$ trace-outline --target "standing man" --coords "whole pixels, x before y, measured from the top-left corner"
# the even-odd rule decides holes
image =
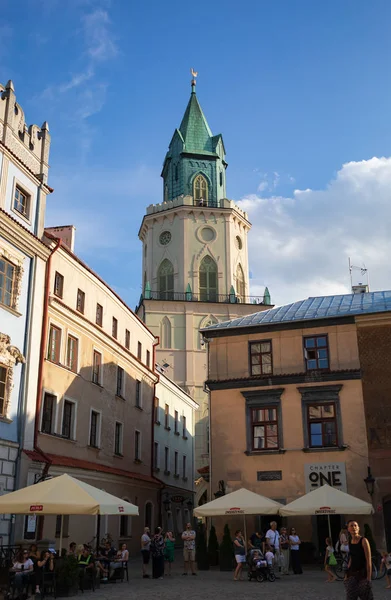
[[[280,568],[280,535],[277,529],[277,522],[273,521],[270,524],[270,528],[266,534],[266,542],[270,547],[274,554],[274,564],[275,568]]]
[[[188,575],[189,565],[193,576],[198,575],[195,571],[195,544],[196,534],[194,530],[192,530],[191,523],[187,523],[186,529],[182,534],[182,539],[184,542],[184,571],[183,575]]]
[[[149,575],[147,573],[147,567],[149,563],[150,559],[150,550],[151,542],[150,531],[149,527],[145,527],[143,535],[141,537],[141,546],[142,564],[142,568],[143,578],[149,578]]]

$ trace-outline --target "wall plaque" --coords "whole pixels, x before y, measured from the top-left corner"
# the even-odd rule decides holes
[[[257,481],[271,481],[282,480],[282,471],[280,470],[278,471],[258,471],[257,474]]]

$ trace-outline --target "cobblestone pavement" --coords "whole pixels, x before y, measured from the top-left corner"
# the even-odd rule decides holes
[[[141,564],[133,561],[129,566],[129,582],[107,584],[103,585],[93,593],[85,592],[82,600],[127,600],[132,597],[141,600],[206,600],[211,599],[238,600],[238,597],[247,600],[258,600],[262,596],[272,600],[344,600],[345,596],[343,582],[337,581],[331,584],[326,583],[326,574],[318,568],[308,568],[302,576],[291,575],[282,577],[274,583],[258,583],[254,581],[248,582],[246,572],[244,582],[233,582],[233,574],[213,569],[207,572],[198,572],[197,577],[190,576],[182,577],[182,566],[179,557],[174,564],[172,577],[166,577],[162,580],[142,579],[141,574]],[[386,582],[384,578],[373,583],[373,587],[375,600],[391,599],[391,590],[385,590]]]

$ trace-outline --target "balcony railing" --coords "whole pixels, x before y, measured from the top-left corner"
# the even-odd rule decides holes
[[[191,292],[171,292],[149,291],[145,291],[144,300],[178,301],[199,302],[211,303],[240,304],[249,304],[264,305],[269,303],[269,297],[265,296],[239,296],[235,294],[229,294],[223,295],[207,292],[198,294]]]

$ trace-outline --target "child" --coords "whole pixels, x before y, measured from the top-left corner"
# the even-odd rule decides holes
[[[274,555],[272,551],[271,553],[271,549],[269,545],[267,543],[265,546],[265,558],[269,567],[273,567]]]
[[[334,549],[332,544],[332,540],[328,537],[325,541],[326,543],[325,564],[324,562],[325,568],[325,570],[328,574],[328,578],[325,582],[333,582],[336,580],[336,576],[333,573],[330,564],[330,560],[332,556],[334,559]]]
[[[386,570],[386,578],[387,584],[386,589],[391,589],[391,582],[390,578],[391,572],[391,553],[386,553],[388,552],[384,551],[382,553],[382,559],[381,563],[382,567]]]
[[[267,564],[266,560],[263,559],[262,553],[259,552],[261,551],[255,550],[254,549],[253,556],[253,561],[256,567],[259,568],[263,568],[267,566]]]

